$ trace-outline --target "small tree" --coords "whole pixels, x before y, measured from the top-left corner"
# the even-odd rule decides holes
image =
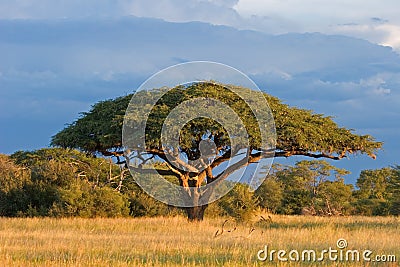
[[[320,201],[320,210],[326,215],[347,215],[351,213],[352,209],[351,203],[353,199],[352,197],[353,189],[353,185],[344,183],[344,179],[339,178],[334,181],[326,181],[321,184],[319,188],[319,192],[318,197]]]
[[[372,170],[363,170],[357,180],[356,185],[359,189],[354,194],[357,200],[355,204],[358,213],[365,215],[387,215],[391,213],[390,209],[393,201],[396,196],[396,168],[385,167],[387,168]]]
[[[282,170],[280,165],[274,165],[266,178],[263,182],[257,189],[255,192],[255,195],[258,199],[258,204],[261,208],[266,209],[271,212],[276,213],[280,207],[281,207],[284,195],[283,196],[285,186],[282,182],[278,177],[279,171],[283,171]]]
[[[383,169],[371,170],[365,170],[361,171],[360,175],[357,180],[356,185],[359,189],[358,194],[360,198],[380,199],[381,200],[387,199],[389,193],[388,188],[394,174],[393,168],[381,168]]]
[[[247,185],[243,184],[236,184],[231,191],[227,194],[219,201],[219,205],[223,211],[223,215],[228,215],[234,217],[238,221],[245,221],[249,220],[252,216],[257,206],[258,202],[256,198],[254,197],[253,192],[250,191]]]
[[[283,191],[281,204],[277,210],[281,213],[286,214],[299,214],[304,213],[316,215],[335,215],[344,213],[349,207],[352,194],[352,186],[344,184],[344,175],[349,174],[346,170],[337,168],[322,160],[313,160],[311,161],[301,161],[296,163],[295,166],[287,166],[282,168],[274,174],[282,185]]]
[[[389,190],[391,194],[390,200],[391,202],[390,210],[392,215],[400,215],[400,166],[395,166],[393,169],[393,174],[391,177],[389,184]]]
[[[210,196],[210,191],[206,192],[202,191],[201,186],[205,184],[217,184],[225,180],[236,171],[260,160],[266,157],[276,157],[305,156],[313,158],[326,158],[337,160],[344,158],[349,154],[365,153],[375,158],[374,152],[382,146],[381,142],[375,142],[370,135],[357,135],[348,129],[337,126],[331,118],[302,109],[290,107],[282,103],[277,98],[264,94],[272,111],[275,121],[277,139],[275,153],[264,153],[270,148],[262,147],[260,140],[261,134],[256,117],[244,100],[224,85],[207,82],[201,82],[182,86],[178,86],[170,90],[154,89],[158,95],[166,92],[154,106],[148,118],[135,117],[130,109],[129,127],[135,127],[146,124],[146,142],[145,147],[141,147],[136,151],[129,151],[129,155],[134,155],[145,164],[147,159],[139,158],[143,151],[158,158],[166,164],[169,170],[160,170],[159,174],[175,176],[181,186],[193,192],[189,197],[193,202],[194,206],[186,209],[189,220],[202,220],[206,205],[197,205]],[[200,146],[205,136],[215,144],[215,158],[212,163],[202,170],[195,168],[178,168],[168,160],[165,150],[161,141],[161,132],[164,121],[173,109],[182,102],[200,97],[215,99],[231,107],[245,125],[250,147],[248,155],[222,172],[218,172],[218,167],[230,160],[236,149],[232,147],[226,129],[217,122],[207,118],[197,118],[186,124],[184,128],[180,131],[178,152],[173,160],[184,167],[186,163],[179,160],[183,157],[189,161],[194,161],[200,157]],[[100,153],[106,156],[113,155],[117,157],[117,162],[124,162],[119,157],[124,155],[121,136],[124,115],[132,95],[96,103],[89,112],[83,113],[81,117],[53,137],[51,145],[56,146],[78,148],[89,153]],[[136,94],[145,101],[152,95],[147,91],[141,91]],[[249,94],[251,90],[246,88],[234,87],[245,94]],[[134,110],[135,106],[129,108]]]

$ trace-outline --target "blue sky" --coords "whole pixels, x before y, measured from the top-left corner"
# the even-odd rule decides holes
[[[386,144],[376,161],[364,156],[333,163],[337,166],[349,168],[356,177],[361,169],[377,168],[400,163],[396,158],[400,147],[398,139],[400,114],[400,19],[396,12],[400,7],[398,1],[331,1],[322,5],[314,0],[299,1],[293,0],[244,0],[186,1],[182,0],[138,1],[74,1],[16,1],[0,0],[0,124],[0,153],[11,153],[20,149],[34,149],[48,146],[51,136],[78,117],[79,113],[87,110],[97,101],[130,93],[155,72],[174,64],[192,60],[209,60],[228,64],[244,72],[256,81],[259,87],[293,105],[333,116],[339,124],[355,129],[357,133],[370,134]]]

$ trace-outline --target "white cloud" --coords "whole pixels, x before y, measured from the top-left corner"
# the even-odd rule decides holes
[[[347,24],[343,24],[332,26],[328,33],[345,35],[364,39],[368,40],[373,43],[375,43],[386,46],[390,46],[396,50],[400,52],[400,25],[392,24],[390,22],[383,20],[379,23],[373,23],[376,21],[372,20],[364,24],[351,23]]]
[[[377,95],[387,95],[391,93],[391,90],[390,89],[380,88],[375,88],[374,90],[373,88],[373,93]]]
[[[374,43],[390,46],[400,51],[400,18],[397,13],[400,8],[400,3],[396,0],[384,0],[380,1],[366,0],[340,1],[342,0],[320,2],[316,0],[250,0],[240,0],[234,8],[241,16],[246,18],[250,21],[256,17],[269,19],[267,20],[281,21],[281,27],[276,27],[272,33],[301,32],[318,32],[330,34],[343,34],[368,40]],[[267,28],[257,27],[258,30],[270,31]],[[295,28],[292,24],[296,24]]]
[[[380,18],[384,17],[393,18],[398,18],[398,13],[396,7],[398,8],[399,4],[397,0],[384,0],[380,1],[370,0],[355,0],[351,1],[339,0],[326,1],[322,2],[318,0],[241,0],[233,7],[240,14],[244,16],[249,16],[253,15],[262,16],[266,16],[276,14],[280,15],[289,19],[297,20],[301,23],[307,25],[308,22],[312,22],[315,27],[320,23],[313,23],[318,21],[325,24],[329,22],[341,21],[348,22],[352,20],[375,17]]]
[[[173,22],[179,22],[200,21],[220,25],[229,25],[233,26],[238,24],[241,19],[237,12],[231,8],[238,2],[234,0],[194,0],[190,1],[184,0],[136,0],[134,1],[126,1],[125,8],[131,16],[132,15],[142,17],[149,17],[158,18]]]
[[[386,24],[382,25],[378,25],[377,29],[387,33],[385,37],[385,38],[382,39],[380,43],[384,45],[388,45],[391,46],[400,51],[400,25]]]

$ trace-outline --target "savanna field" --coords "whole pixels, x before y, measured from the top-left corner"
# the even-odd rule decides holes
[[[271,218],[244,223],[239,223],[221,218],[207,218],[202,222],[189,223],[184,217],[177,217],[94,219],[72,218],[0,218],[0,266],[317,266],[321,265],[330,266],[399,266],[400,258],[400,217],[331,217],[281,216],[271,215]],[[347,241],[347,249],[368,250],[374,251],[370,257],[396,255],[396,263],[387,263],[330,261],[327,256],[323,262],[279,262],[275,255],[273,261],[260,261],[256,254],[267,245],[269,250],[299,250],[310,250],[321,251],[330,247],[337,249],[336,241],[341,238]]]

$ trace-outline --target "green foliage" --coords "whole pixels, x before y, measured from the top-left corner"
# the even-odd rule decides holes
[[[75,150],[56,148],[25,152],[18,152],[10,156],[0,155],[0,216],[35,216],[82,217],[161,216],[182,214],[182,211],[164,204],[147,195],[134,181],[126,170],[124,171],[108,160],[101,158],[94,158]],[[306,210],[311,214],[320,215],[357,214],[370,216],[379,215],[400,215],[400,166],[395,167],[362,171],[357,181],[358,190],[354,190],[353,186],[344,183],[344,176],[349,172],[337,168],[324,161],[300,161],[294,166],[274,165],[272,171],[262,185],[253,194],[246,185],[237,184],[232,191],[218,201],[211,204],[206,216],[230,216],[240,221],[247,221],[258,207],[282,214],[302,214]]]
[[[147,216],[145,217],[164,216],[168,216],[182,214],[182,211],[174,207],[169,206],[163,203],[156,200],[144,192],[140,191],[133,193],[130,197],[130,212],[131,216],[136,217],[140,217]]]
[[[356,184],[359,189],[359,198],[379,199],[382,200],[388,197],[387,193],[387,188],[391,179],[394,173],[392,168],[382,168],[384,169],[372,170],[363,170],[357,180]]]
[[[22,188],[22,187],[26,181],[30,180],[30,173],[27,169],[17,165],[10,157],[6,155],[0,154],[0,192],[7,193],[15,189]]]
[[[1,154],[0,161],[0,182],[2,186],[0,190],[0,216],[47,216],[68,217],[72,216],[85,217],[117,217],[130,215],[135,216],[150,216],[176,214],[177,210],[155,200],[143,192],[134,181],[127,169],[122,170],[115,164],[103,158],[94,158],[78,151],[69,149],[55,148],[51,149],[42,149],[35,151],[20,151],[15,153],[10,157]]]
[[[393,215],[399,216],[400,214],[400,200],[398,199],[394,200],[393,201],[391,204],[390,209],[390,213]]]
[[[129,203],[126,196],[117,192],[113,189],[109,187],[101,187],[93,188],[86,183],[81,181],[70,185],[68,189],[60,189],[59,193],[60,195],[59,200],[55,202],[49,212],[49,214],[55,216],[70,217],[74,216],[83,217],[120,217],[129,215]]]
[[[66,186],[78,179],[86,180],[89,183],[99,185],[103,185],[109,182],[111,168],[111,176],[113,176],[119,172],[119,168],[115,165],[102,158],[95,158],[87,155],[76,150],[68,149],[54,148],[52,149],[42,149],[35,151],[19,151],[13,154],[11,157],[17,164],[25,167],[31,169],[31,180],[36,183],[42,183],[48,185],[60,186],[61,187]]]
[[[388,214],[399,215],[398,211],[397,204],[400,199],[399,196],[400,191],[399,174],[399,167],[387,168],[389,167],[375,170],[365,170],[361,172],[356,184],[359,189],[355,194],[356,199],[355,205],[358,213],[365,215],[390,215]]]
[[[232,190],[226,195],[216,202],[223,211],[222,215],[229,216],[234,218],[239,221],[246,221],[251,218],[257,206],[257,200],[254,196],[254,194],[250,191],[248,186],[243,184],[236,184]]]
[[[276,175],[270,174],[264,181],[260,186],[255,192],[255,196],[256,196],[258,200],[258,204],[261,208],[266,209],[275,214],[280,207],[283,200],[283,194],[284,186],[282,182],[277,179]]]
[[[315,160],[313,161],[301,161],[297,163],[295,167],[291,169],[293,177],[292,179],[298,180],[302,180],[303,184],[300,188],[304,188],[309,192],[311,200],[311,204],[305,208],[310,208],[315,214],[324,215],[331,215],[348,213],[350,209],[350,205],[353,189],[351,185],[344,184],[344,176],[350,173],[346,170],[337,168],[325,161]],[[335,179],[332,181],[328,179]]]
[[[256,191],[256,195],[262,208],[266,208],[273,212],[284,214],[298,214],[307,213],[316,215],[341,214],[349,214],[351,211],[351,206],[353,186],[344,184],[343,176],[348,174],[349,172],[343,169],[336,168],[325,161],[317,160],[312,161],[303,161],[297,162],[295,166],[290,166],[274,165],[270,173],[264,182]]]
[[[56,148],[52,149],[44,149],[28,152],[18,151],[7,160],[7,169],[0,169],[1,173],[7,170],[9,174],[13,169],[14,176],[1,176],[7,178],[1,180],[6,181],[12,178],[19,178],[12,182],[1,182],[8,185],[1,192],[0,196],[1,205],[0,214],[4,216],[62,216],[103,217],[124,216],[129,213],[129,203],[126,197],[117,191],[115,177],[119,177],[120,170],[116,165],[102,158],[93,158],[75,150]]]
[[[400,166],[397,166],[393,167],[393,173],[390,180],[389,179],[389,184],[388,189],[391,195],[390,196],[390,203],[391,201],[390,210],[391,214],[396,215],[400,215]]]
[[[246,129],[249,135],[249,143],[252,148],[258,149],[261,141],[260,138],[261,134],[259,131],[258,123],[250,108],[243,99],[227,88],[222,85],[211,83],[195,83],[186,87],[179,86],[169,91],[160,98],[151,112],[146,124],[147,129],[146,134],[146,140],[149,140],[148,144],[148,148],[159,148],[162,125],[165,119],[177,105],[185,101],[198,98],[208,98],[220,101],[230,107],[239,117],[243,122]],[[230,146],[230,140],[224,127],[214,120],[207,118],[197,118],[186,124],[180,131],[180,146],[182,150],[186,152],[189,158],[193,158],[192,154],[198,154],[198,151],[190,153],[192,149],[197,150],[199,142],[205,134],[211,136],[217,147]],[[237,128],[236,133],[240,131],[241,124],[235,121],[234,124],[230,125],[233,129]],[[131,120],[131,123],[135,125],[142,122],[142,118]],[[144,98],[148,96],[152,97],[152,95],[142,91],[138,93]],[[249,89],[242,89],[243,96],[249,96]],[[206,112],[209,108],[209,106],[214,104],[210,103],[202,107]],[[219,110],[219,114],[227,114],[227,110]],[[140,113],[133,110],[129,110],[131,114],[135,114]],[[133,105],[132,109],[137,108]]]
[[[266,95],[269,104],[274,116],[277,135],[277,149],[284,151],[296,151],[321,152],[327,155],[336,155],[340,157],[347,154],[360,153],[366,153],[373,157],[376,150],[382,146],[382,143],[374,141],[374,138],[368,135],[355,135],[352,130],[340,127],[334,122],[330,116],[325,116],[321,114],[316,114],[311,111],[288,106],[281,103],[279,99]],[[288,156],[297,155],[288,153]]]
[[[358,215],[369,216],[380,216],[389,215],[389,205],[388,201],[381,199],[373,199],[363,198],[361,199],[357,199],[353,204],[355,209],[354,213]]]
[[[286,214],[291,215],[295,214],[298,215],[302,213],[304,207],[305,208],[311,206],[312,202],[310,192],[304,189],[300,188],[301,189],[297,189],[285,190],[284,196],[281,207],[279,207],[278,212],[280,214]]]
[[[281,214],[338,215],[349,215],[353,214],[369,216],[376,216],[399,215],[400,207],[400,166],[391,167],[374,170],[366,170],[362,171],[356,183],[359,189],[355,190],[352,184],[344,184],[344,178],[349,172],[345,170],[337,168],[324,161],[302,161],[293,166],[288,166],[274,165],[272,171],[264,182],[255,193],[259,200],[259,206]]]
[[[5,216],[28,215],[28,216],[45,215],[52,202],[57,199],[57,193],[51,185],[48,186],[42,183],[36,184],[32,182],[32,174],[28,167],[17,165],[13,160],[13,159],[5,155],[0,155],[0,215]]]
[[[373,153],[383,145],[379,142],[375,142],[371,136],[354,134],[351,130],[339,127],[331,118],[302,109],[287,106],[278,99],[264,93],[274,117],[277,136],[277,152],[283,152],[282,156],[305,155],[316,152],[322,152],[321,156],[341,158],[347,154],[356,153],[366,153],[374,157]],[[121,137],[123,118],[132,95],[100,102],[94,105],[91,110],[57,134],[52,139],[52,145],[73,148],[78,148],[91,153],[99,152],[108,155],[115,149],[121,149]],[[209,97],[220,101],[230,106],[243,121],[248,132],[251,146],[258,149],[260,142],[260,135],[255,117],[245,102],[239,96],[227,89],[222,85],[211,83],[195,83],[186,87],[180,86],[174,88],[163,95],[153,108],[149,118],[130,117],[128,121],[132,124],[132,127],[146,123],[146,139],[148,148],[160,148],[160,133],[164,120],[171,110],[184,101],[198,97]],[[230,146],[225,130],[217,122],[202,118],[194,120],[186,125],[182,130],[180,143],[182,150],[186,150],[189,158],[191,154],[189,150],[198,148],[198,142],[205,133],[214,137],[217,147]],[[156,96],[163,94],[167,89],[155,89],[156,94],[145,91],[139,92],[141,99],[146,103]],[[250,89],[236,87],[245,96],[249,95]],[[131,106],[130,115],[135,114],[135,106]]]
[[[317,197],[314,201],[314,205],[316,206],[316,210],[321,213],[325,213],[333,215],[348,215],[352,213],[353,209],[351,204],[353,200],[352,196],[354,187],[350,184],[345,184],[343,179],[337,179],[334,181],[325,181],[320,184]]]
[[[124,114],[132,95],[124,96],[115,99],[102,101],[95,104],[89,112],[82,113],[80,118],[71,124],[70,124],[62,131],[53,137],[51,144],[66,148],[78,148],[84,151],[93,153],[96,152],[107,154],[107,150],[114,148],[120,148],[122,144],[121,139],[121,134]]]

